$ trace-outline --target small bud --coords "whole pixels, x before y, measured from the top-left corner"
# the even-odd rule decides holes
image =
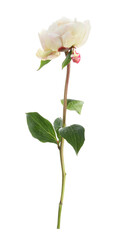
[[[71,60],[72,58],[73,62],[78,63],[80,62],[81,58],[80,54],[78,53],[74,50],[71,56]]]

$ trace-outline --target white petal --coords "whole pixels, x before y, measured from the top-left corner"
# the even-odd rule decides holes
[[[91,26],[90,27],[90,22],[88,20],[84,22],[85,32],[84,33],[83,40],[82,38],[81,42],[78,43],[77,46],[78,47],[82,46],[87,40],[90,32]]]
[[[73,25],[72,33],[75,37],[75,39],[74,46],[78,47],[82,41],[84,37],[85,33],[85,25],[83,23],[79,22],[75,22],[74,27]]]
[[[61,54],[58,52],[52,52],[52,54],[48,55],[46,59],[49,60],[51,60],[59,56]]]
[[[79,47],[85,43],[89,35],[90,29],[90,25],[89,21],[87,21],[83,23],[75,21],[75,22],[68,24],[67,24],[64,26],[58,29],[59,33],[62,34],[62,39],[64,48],[65,47],[69,47],[74,46]]]
[[[47,35],[47,31],[46,30],[42,30],[39,34],[39,38],[41,43],[41,45],[43,49],[47,49],[46,42]]]
[[[41,59],[43,59],[45,56],[44,51],[42,49],[38,49],[37,54],[36,52],[36,56],[40,58]]]
[[[63,47],[68,48],[72,47],[73,45],[74,47],[75,40],[75,36],[69,31],[70,32],[65,32],[65,33],[62,37]]]
[[[64,17],[55,22],[50,26],[48,30],[51,32],[56,32],[58,28],[59,27],[71,22],[71,20],[67,18]]]
[[[62,48],[62,43],[61,39],[58,34],[54,33],[50,33],[48,32],[46,40],[46,44],[47,48],[53,50],[53,51],[57,51],[61,46]]]
[[[58,34],[49,32],[44,30],[39,34],[40,41],[43,49],[46,50],[50,50],[57,51],[59,47],[60,48],[62,45],[62,43],[60,38]]]
[[[50,50],[51,51],[44,51],[40,49],[39,48],[36,54],[36,56],[43,60],[51,60],[59,56],[61,54],[58,52],[54,52]]]
[[[85,33],[85,28],[83,23],[80,23],[75,21],[75,22],[65,25],[64,34],[62,35],[63,45],[65,47],[77,46],[79,43],[80,42],[82,41]]]

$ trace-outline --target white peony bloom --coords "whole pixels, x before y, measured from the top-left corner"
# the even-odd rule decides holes
[[[60,54],[60,50],[66,48],[68,49],[74,47],[74,48],[82,46],[87,40],[89,35],[90,29],[90,25],[89,21],[81,22],[76,21],[72,21],[66,18],[62,18],[51,25],[48,29],[49,30],[44,30],[39,33],[40,42],[43,49],[39,49],[36,54],[40,59],[45,60],[51,60],[54,58],[58,57]]]

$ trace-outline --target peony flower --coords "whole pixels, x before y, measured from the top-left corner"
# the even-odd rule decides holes
[[[82,46],[87,40],[89,35],[90,29],[90,25],[89,21],[81,22],[75,21],[77,20],[72,21],[66,18],[62,18],[51,25],[48,29],[49,30],[42,30],[39,34],[39,38],[41,43],[42,49],[39,49],[36,54],[41,60],[51,60],[59,56],[61,51],[66,51]],[[73,50],[74,57],[72,54],[72,59],[73,61],[78,63],[80,60],[80,54],[78,54]]]

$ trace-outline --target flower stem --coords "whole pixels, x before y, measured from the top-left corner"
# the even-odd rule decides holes
[[[64,156],[63,152],[64,146],[64,138],[61,138],[60,155],[61,166],[62,172],[62,181],[61,194],[59,206],[58,212],[58,216],[57,229],[60,229],[61,214],[63,202],[65,186],[66,173],[65,171]],[[66,117],[67,101],[67,97],[68,87],[70,71],[70,62],[67,66],[66,80],[65,83],[64,96],[63,113],[63,127],[67,126],[66,125]]]

